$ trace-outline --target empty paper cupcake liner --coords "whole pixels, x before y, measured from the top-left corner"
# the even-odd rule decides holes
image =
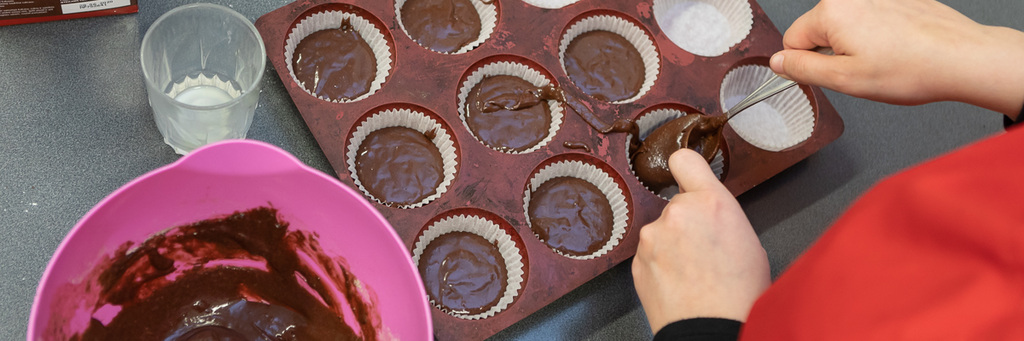
[[[309,94],[322,100],[335,103],[347,103],[361,100],[377,92],[382,86],[391,71],[392,57],[390,43],[378,27],[365,18],[357,14],[341,11],[324,11],[307,16],[292,28],[285,41],[285,62],[293,81]],[[327,29],[338,29],[346,19],[352,26],[369,45],[376,58],[376,76],[371,82],[369,90],[364,94],[352,99],[332,99],[316,95],[300,82],[296,76],[293,64],[293,55],[298,44],[305,38],[315,32]]]
[[[720,56],[747,37],[751,31],[753,22],[753,14],[749,3],[745,0],[653,0],[653,11],[657,22],[666,36],[676,45],[685,50],[696,55],[708,57]]]
[[[650,111],[637,118],[636,122],[639,129],[640,141],[645,140],[650,133],[662,125],[675,119],[685,116],[688,113],[677,109],[665,108]],[[723,149],[720,148],[710,163],[710,167],[717,178],[721,179],[724,172],[725,164]],[[664,188],[660,192],[656,192],[645,184],[643,186],[653,193],[666,200],[670,200],[674,195],[679,193],[679,187],[674,185]],[[631,173],[636,176],[635,171],[633,168],[632,159],[627,155]],[[627,153],[631,152],[628,144],[632,137],[627,135],[626,144]],[[725,143],[723,138],[722,143]]]
[[[523,0],[523,2],[536,7],[548,9],[558,9],[575,3],[581,0]]]
[[[457,232],[473,233],[482,237],[497,247],[505,263],[508,281],[503,295],[494,306],[482,313],[471,315],[448,311],[435,302],[431,302],[435,307],[457,318],[468,320],[477,320],[491,317],[507,308],[518,297],[520,289],[524,286],[525,269],[523,257],[520,253],[521,246],[517,244],[510,234],[503,229],[497,223],[486,218],[469,214],[459,214],[441,219],[427,227],[417,238],[412,251],[413,263],[418,265],[421,257],[429,244],[436,238],[448,233]]]
[[[610,32],[620,35],[632,44],[640,54],[645,68],[644,82],[636,95],[628,99],[610,102],[614,104],[621,104],[635,101],[647,93],[653,86],[658,76],[660,68],[660,56],[652,38],[640,27],[628,20],[613,15],[595,15],[580,19],[571,25],[564,34],[559,45],[559,60],[565,73],[565,56],[567,48],[574,39],[580,35],[588,32],[601,30]]]
[[[479,15],[481,22],[480,32],[476,40],[469,43],[452,53],[448,53],[434,50],[424,46],[423,47],[439,53],[450,54],[460,54],[470,51],[479,46],[487,40],[494,31],[497,25],[497,21],[498,11],[496,1],[492,0],[488,1],[480,0],[470,0]],[[395,17],[403,31],[408,36],[412,37],[402,20],[401,10],[407,0],[395,0]]]
[[[353,181],[363,194],[384,205],[389,205],[393,204],[380,199],[368,191],[366,187],[360,182],[356,166],[356,156],[362,143],[369,134],[380,129],[391,127],[406,127],[426,134],[433,131],[435,136],[431,140],[441,154],[444,172],[444,178],[438,186],[435,193],[414,204],[408,205],[397,205],[398,208],[407,209],[420,207],[442,196],[448,189],[454,179],[457,168],[457,152],[454,140],[447,130],[433,118],[421,112],[402,108],[404,109],[389,109],[378,111],[358,125],[352,134],[346,151],[347,165]]]
[[[613,221],[611,237],[600,249],[591,254],[580,256],[567,254],[551,247],[551,251],[571,259],[584,260],[594,259],[606,254],[617,246],[625,234],[628,223],[628,217],[629,209],[627,201],[622,189],[617,181],[605,171],[594,165],[580,161],[559,161],[548,165],[536,172],[531,178],[524,193],[524,202],[523,207],[527,224],[532,226],[529,216],[529,210],[532,193],[547,181],[559,177],[572,177],[584,180],[594,185],[603,193],[610,204],[613,216]]]
[[[472,71],[462,84],[457,95],[459,117],[466,128],[472,132],[466,120],[466,102],[471,90],[486,77],[501,75],[506,75],[518,77],[538,87],[546,86],[552,83],[545,75],[529,66],[521,63],[508,61],[501,61],[487,64]],[[563,104],[556,100],[547,100],[551,118],[551,124],[547,136],[535,145],[522,151],[500,150],[488,145],[491,148],[508,154],[521,154],[536,151],[549,143],[556,135],[564,117]],[[485,145],[487,144],[482,141],[473,133],[474,138]]]
[[[741,138],[755,147],[769,151],[777,152],[794,146],[808,139],[814,130],[815,116],[809,99],[800,87],[793,87],[748,108],[730,119],[728,123]],[[731,70],[724,78],[720,91],[720,102],[723,108],[729,108],[744,98],[774,74],[769,67],[758,65],[744,65]]]

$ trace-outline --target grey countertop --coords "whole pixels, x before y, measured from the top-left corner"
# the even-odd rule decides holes
[[[0,340],[23,339],[36,286],[51,254],[78,219],[102,198],[130,180],[178,158],[160,137],[148,106],[137,54],[143,33],[158,16],[176,6],[194,1],[177,0],[143,1],[138,14],[0,27],[0,256],[0,322]],[[739,197],[770,258],[773,276],[778,276],[865,190],[888,174],[1001,131],[1001,115],[958,103],[940,103],[914,107],[891,106],[827,92],[827,96],[847,123],[844,135],[817,153]],[[651,336],[633,287],[628,260],[494,337],[494,339],[643,339]],[[275,73],[267,67],[263,90],[249,137],[278,145],[313,167],[334,174]],[[982,23],[1024,29],[1024,2],[1017,0],[947,0],[943,2]],[[797,17],[817,3],[812,0],[760,0],[761,6],[781,31],[788,27]],[[252,20],[286,4],[287,0],[210,0],[233,8]],[[939,53],[959,53],[965,51],[935,51]]]

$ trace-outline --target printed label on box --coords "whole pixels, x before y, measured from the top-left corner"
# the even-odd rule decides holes
[[[130,0],[96,0],[94,1],[90,1],[68,4],[64,4],[61,6],[64,14],[87,12],[107,9],[112,8],[130,6]]]
[[[11,19],[49,15],[57,15],[61,14],[58,9],[59,1],[55,0],[46,1],[30,0],[0,0],[0,18],[5,19]]]
[[[6,25],[95,16],[137,12],[137,0],[0,0],[0,26]]]

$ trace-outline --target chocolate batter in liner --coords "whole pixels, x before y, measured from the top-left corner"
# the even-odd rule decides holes
[[[539,67],[511,61],[495,61],[470,71],[464,80],[457,96],[459,114],[462,122],[478,141],[495,150],[505,153],[516,154],[533,152],[547,145],[556,135],[564,117],[564,106],[559,100],[553,99],[544,100],[533,95],[541,88],[549,85],[553,82],[535,68]],[[511,76],[522,79],[522,85],[504,91],[499,87],[491,87],[482,95],[480,84],[485,80],[491,81],[500,78],[509,78],[500,76]],[[499,122],[506,117],[510,126],[523,125],[516,129],[491,129],[485,125],[489,122]],[[536,124],[542,118],[529,112],[543,110],[545,106],[550,116],[547,127]],[[532,120],[524,120],[516,116],[527,115]],[[526,121],[538,121],[531,125],[525,125]],[[487,117],[472,117],[481,113]],[[534,88],[530,88],[525,84],[531,84]],[[520,142],[527,140],[532,142],[526,143]],[[489,110],[483,107],[494,107]]]
[[[431,222],[418,236],[412,251],[413,260],[419,269],[431,303],[435,308],[460,319],[475,320],[488,318],[504,310],[515,301],[525,283],[524,249],[508,231],[496,222],[484,217],[471,214],[453,214]]]
[[[575,84],[583,91],[596,99],[616,104],[628,103],[640,98],[650,90],[658,77],[660,66],[660,58],[658,50],[651,36],[639,26],[630,21],[620,17],[609,15],[593,15],[581,19],[571,24],[562,36],[559,47],[559,59],[564,71]],[[613,54],[594,51],[588,52],[585,48],[569,56],[570,47],[578,37],[597,35],[597,41],[602,40],[600,36],[614,34],[628,41],[639,56],[639,60],[633,58],[623,61],[622,53],[631,51],[621,51]],[[642,75],[637,75],[642,67]],[[579,47],[574,45],[573,50]]]
[[[380,89],[390,74],[392,67],[392,53],[390,37],[383,32],[372,21],[376,18],[367,18],[354,13],[338,11],[324,11],[307,16],[298,22],[291,30],[285,42],[285,61],[294,82],[309,94],[322,100],[337,103],[343,103],[361,100],[371,95]],[[321,73],[337,66],[325,65],[304,65],[305,71],[299,72],[296,61],[301,61],[300,55],[296,54],[301,45],[308,36],[323,39],[325,29],[331,31],[334,41],[327,49],[317,50],[304,45],[306,53],[316,51],[305,58],[318,58],[325,62],[331,61],[345,65],[348,69],[343,68],[328,75],[328,79],[339,81],[347,84],[336,84],[320,80]],[[338,46],[346,48],[368,49],[372,54],[372,62],[365,50],[358,53],[349,50],[341,51]],[[354,34],[367,44],[360,48],[361,42],[352,41]]]
[[[497,24],[498,9],[496,0],[395,0],[396,17],[403,31],[414,41],[421,46],[436,52],[448,54],[456,54],[468,52],[483,43],[493,32]]]
[[[691,110],[684,111],[676,108],[658,108],[642,114],[637,118],[636,122],[639,128],[639,134],[642,145],[653,131],[674,120],[684,116],[689,112],[694,112]],[[649,181],[640,175],[641,174],[657,172],[657,170],[648,170],[638,171],[634,162],[637,147],[631,149],[627,137],[627,156],[632,174],[649,190],[653,193],[666,200],[671,200],[671,197],[680,192],[678,186],[674,183],[674,179],[669,179],[671,185],[658,185],[664,182],[659,180]],[[717,177],[721,179],[725,169],[725,161],[723,149],[719,150],[710,164],[712,170]],[[666,166],[662,171],[667,168],[667,158],[663,158],[659,164]],[[654,141],[648,141],[648,143],[658,143]],[[724,138],[720,142],[724,144]]]
[[[628,223],[629,207],[621,185],[621,180],[591,163],[573,160],[551,162],[534,173],[527,184],[524,194],[524,211],[526,219],[536,237],[551,248],[554,252],[571,259],[586,260],[598,258],[614,249],[625,234]],[[548,205],[543,208],[536,205]]]
[[[458,163],[457,147],[449,131],[436,116],[425,114],[425,109],[397,108],[385,108],[372,112],[356,126],[351,134],[346,151],[346,161],[353,180],[363,194],[381,204],[401,208],[414,208],[423,206],[445,194],[456,176]],[[418,150],[425,148],[436,148],[436,154],[428,149],[422,154],[429,153],[433,156],[404,153],[401,149],[387,156],[392,159],[378,159],[378,170],[393,178],[374,176],[375,182],[364,182],[361,177],[374,170],[363,169],[360,162],[366,150],[363,142],[372,137],[377,143],[394,144],[394,139],[374,137],[375,132],[386,130],[394,133],[395,128],[405,128],[403,140],[411,135],[406,133],[413,131],[417,134],[422,134],[420,140],[429,141],[433,145],[410,144],[409,146]],[[427,167],[431,158],[435,158],[440,164],[441,178],[433,189],[424,188],[426,182],[435,183],[431,179],[437,175]],[[398,185],[395,181],[403,182]]]

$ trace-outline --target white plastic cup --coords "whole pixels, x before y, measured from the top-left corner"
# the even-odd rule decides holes
[[[252,122],[259,95],[261,82],[266,62],[265,46],[257,30],[247,18],[224,6],[200,3],[178,7],[162,15],[148,28],[141,45],[141,62],[149,99],[157,126],[167,144],[177,153],[183,155],[200,146],[227,139],[244,139]]]

